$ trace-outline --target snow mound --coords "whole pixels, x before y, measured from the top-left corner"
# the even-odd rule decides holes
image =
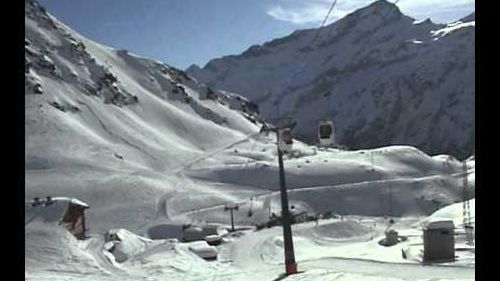
[[[154,245],[159,243],[146,238],[137,235],[125,229],[112,229],[106,233],[106,238],[105,240],[109,243],[106,243],[105,248],[115,256],[116,261],[122,262],[133,256],[143,252]]]
[[[25,272],[29,275],[36,272],[49,271],[63,271],[72,272],[76,274],[95,273],[102,274],[102,268],[91,253],[85,249],[85,242],[78,241],[72,234],[65,229],[52,224],[36,221],[25,227]]]
[[[369,227],[362,225],[355,221],[350,220],[346,221],[334,222],[332,223],[319,225],[319,226],[313,229],[316,235],[326,238],[330,238],[341,239],[357,237],[366,235],[371,233],[373,231]]]
[[[438,210],[422,221],[421,223],[425,224],[431,222],[451,220],[455,226],[459,228],[463,226],[463,202],[452,204]],[[470,210],[470,220],[473,225],[475,224],[475,199],[469,200]]]

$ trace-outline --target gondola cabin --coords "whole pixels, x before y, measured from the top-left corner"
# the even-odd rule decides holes
[[[280,150],[284,152],[286,152],[291,151],[293,142],[293,138],[292,136],[291,129],[287,128],[286,128],[279,131],[279,141],[278,145]]]
[[[334,142],[334,129],[333,122],[329,120],[323,120],[318,123],[318,134],[319,144],[322,146],[329,146],[333,144]]]

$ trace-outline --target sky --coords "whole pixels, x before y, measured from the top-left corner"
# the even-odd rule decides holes
[[[251,46],[285,36],[298,29],[315,28],[321,25],[333,1],[329,0],[87,0],[81,1],[59,0],[38,0],[47,11],[76,31],[90,39],[115,48],[128,50],[138,55],[158,60],[179,68],[184,69],[193,64],[203,66],[211,59],[228,55],[239,54]],[[474,11],[475,0],[388,0],[396,4],[403,13],[418,20],[429,18],[438,23],[445,23],[460,19]],[[327,24],[331,23],[351,12],[371,3],[375,0],[338,0],[328,19]]]

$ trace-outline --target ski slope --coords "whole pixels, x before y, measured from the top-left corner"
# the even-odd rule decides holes
[[[162,63],[102,45],[82,36],[44,11],[34,2],[25,0],[25,87],[25,200],[49,196],[79,199],[90,206],[86,213],[89,239],[78,241],[71,234],[58,226],[57,219],[45,220],[51,207],[25,205],[25,280],[236,280],[276,280],[283,271],[283,253],[280,226],[255,232],[253,226],[268,219],[270,212],[280,213],[275,137],[258,133],[261,125],[249,109],[248,101],[233,93],[213,90],[215,97],[208,98],[208,87],[181,71]],[[344,216],[344,220],[333,219],[293,226],[297,260],[304,273],[286,278],[290,280],[435,280],[473,280],[474,257],[466,256],[454,265],[423,267],[413,260],[401,261],[401,247],[383,248],[377,243],[385,229],[384,215],[394,216],[402,231],[418,232],[418,223],[443,206],[435,215],[452,217],[459,223],[461,214],[458,210],[462,196],[461,162],[448,155],[430,156],[411,146],[391,146],[368,150],[343,151],[335,149],[325,149],[295,141],[293,151],[284,158],[290,200],[296,211],[321,212],[330,211]],[[228,213],[222,210],[227,203],[239,203],[241,208],[235,213],[235,222],[240,231],[225,237],[226,242],[218,246],[219,258],[215,261],[205,261],[189,250],[189,244],[175,241],[184,223],[217,223],[227,226],[230,222]],[[127,258],[121,263],[106,249],[105,233],[114,228],[122,237],[122,249]],[[474,157],[468,158],[470,190],[469,198],[474,198]]]

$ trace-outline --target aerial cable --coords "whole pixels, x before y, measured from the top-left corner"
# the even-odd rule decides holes
[[[323,21],[320,27],[316,33],[315,37],[313,38],[312,42],[315,42],[319,35],[321,31],[321,30],[324,26],[327,21],[329,16],[337,2],[337,0],[334,0],[331,5],[328,12]]]
[[[313,37],[312,43],[316,42],[317,38],[318,39],[322,29],[325,25],[333,9],[337,3],[337,0],[334,0],[331,5],[320,27],[316,33],[314,39]],[[329,112],[333,111],[332,110],[332,105],[331,98],[332,94],[330,92],[328,95],[328,102]]]
[[[321,31],[321,29],[326,23],[333,9],[337,3],[337,0],[334,0],[331,5],[326,16],[325,17],[320,27],[313,38],[312,43],[314,43],[317,39]],[[286,90],[291,82],[299,73],[303,72],[303,69],[306,63],[302,62],[299,67],[299,71],[297,71],[293,74],[285,85],[284,89]],[[282,97],[284,95],[280,96],[279,96],[275,99],[274,104],[276,107],[276,112],[277,116],[275,117],[279,118],[279,107],[281,103]]]
[[[323,27],[327,20],[330,14],[337,2],[337,0],[334,0],[332,3],[332,4],[321,26],[322,27]]]

